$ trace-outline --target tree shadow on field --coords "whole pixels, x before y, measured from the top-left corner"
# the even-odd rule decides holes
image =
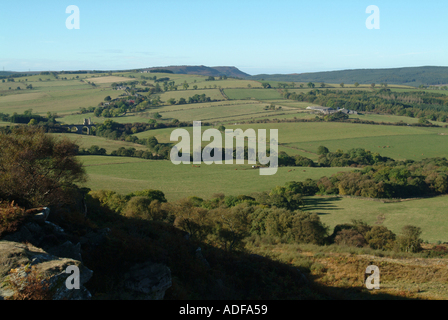
[[[341,200],[341,198],[339,197],[328,197],[323,198],[317,197],[306,197],[308,198],[304,198],[304,206],[303,211],[328,211],[340,210],[342,209],[337,206],[337,202]],[[325,215],[330,213],[317,213],[320,215]]]

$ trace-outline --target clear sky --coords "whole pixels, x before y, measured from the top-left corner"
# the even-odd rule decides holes
[[[397,0],[338,0],[303,1],[299,0],[237,0],[148,0],[108,1],[98,0],[44,1],[16,0],[0,2],[0,70],[26,71],[95,69],[100,70],[140,68],[158,66],[181,65],[234,66],[249,74],[272,73],[295,73],[365,68],[384,68],[422,66],[448,66],[448,0],[407,1]],[[80,30],[66,28],[66,20],[71,15],[65,12],[68,5],[76,5],[80,11]],[[380,10],[380,29],[368,29],[365,22],[370,15],[365,10],[370,5],[376,5]]]

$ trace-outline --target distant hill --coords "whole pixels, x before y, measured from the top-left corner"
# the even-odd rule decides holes
[[[271,75],[263,74],[246,77],[246,79],[257,80],[263,79],[267,81],[304,82],[346,83],[351,84],[357,82],[361,84],[382,83],[405,85],[418,87],[420,85],[435,85],[448,84],[448,67],[423,66],[425,67],[412,67],[385,69],[360,69],[324,72],[295,74],[275,74]]]
[[[7,71],[0,71],[0,76],[8,76],[14,73],[15,72]]]
[[[229,77],[233,77],[244,78],[251,76],[241,71],[235,67],[217,67],[195,66],[169,66],[167,67],[157,67],[142,69],[144,70],[165,69],[173,71],[176,74],[194,74],[208,76],[215,76],[213,77],[225,75]]]

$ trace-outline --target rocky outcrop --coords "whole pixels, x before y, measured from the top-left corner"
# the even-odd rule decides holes
[[[147,262],[135,265],[125,275],[125,288],[131,291],[131,299],[140,300],[163,300],[166,290],[172,286],[171,273],[170,269],[163,264],[147,261]]]
[[[14,279],[17,283],[26,282],[31,273],[28,271],[34,269],[38,275],[46,279],[45,282],[49,284],[49,289],[53,300],[87,300],[91,298],[91,295],[84,285],[91,277],[93,272],[87,268],[78,260],[58,257],[47,252],[30,244],[25,244],[2,240],[0,243],[0,300],[10,297],[15,293],[7,284]],[[69,266],[76,266],[79,270],[79,289],[69,289],[66,284],[66,279],[73,274],[65,272]]]

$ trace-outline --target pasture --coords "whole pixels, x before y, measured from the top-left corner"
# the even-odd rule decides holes
[[[115,82],[116,83],[131,81],[136,80],[131,78],[126,77],[110,76],[105,76],[103,77],[98,77],[86,78],[85,81],[88,81],[93,82],[96,84],[110,84]]]
[[[278,129],[279,151],[284,151],[290,155],[299,154],[315,160],[318,147],[323,145],[333,152],[339,149],[346,151],[353,148],[363,148],[397,160],[403,160],[407,159],[418,160],[434,157],[448,157],[448,128],[433,128],[402,126],[392,126],[359,124],[332,122],[296,122],[292,123],[282,123],[236,124],[232,123],[226,124],[226,129],[240,129],[244,130],[251,128],[256,130],[261,129]],[[159,142],[168,143],[172,129],[158,129],[136,134],[140,138],[147,138],[155,135]],[[192,127],[186,128],[192,136]],[[208,128],[203,126],[202,131]]]
[[[387,203],[378,200],[366,199],[346,198],[336,197],[307,197],[305,202],[307,211],[317,213],[320,217],[323,223],[329,226],[331,232],[337,224],[350,223],[352,219],[362,220],[371,225],[382,225],[393,231],[394,233],[399,234],[403,226],[408,225],[418,226],[422,228],[422,239],[433,243],[437,241],[448,242],[448,225],[447,221],[448,213],[448,196],[441,196],[433,198]]]
[[[209,165],[203,164],[196,166],[184,164],[176,165],[167,160],[147,160],[134,158],[101,156],[80,156],[79,159],[83,162],[89,177],[86,186],[94,190],[104,189],[111,190],[124,194],[143,189],[154,189],[163,191],[169,201],[174,201],[185,197],[196,196],[209,199],[213,194],[218,193],[237,196],[243,194],[249,195],[254,192],[267,191],[279,185],[283,185],[289,181],[300,181],[308,178],[315,179],[342,171],[349,171],[353,168],[294,168],[280,167],[275,175],[267,176],[261,176],[258,169],[253,169],[247,164],[241,165],[215,164]]]
[[[129,142],[108,139],[101,137],[84,135],[80,134],[60,133],[52,133],[49,134],[59,139],[67,138],[72,141],[76,143],[81,148],[87,149],[94,145],[96,145],[101,148],[103,148],[109,153],[122,147],[127,148],[134,148],[137,150],[148,150],[145,146]]]
[[[315,118],[315,114],[304,112],[311,103],[283,99],[278,89],[263,89],[259,81],[233,79],[208,81],[206,76],[166,74],[144,74],[128,72],[108,74],[71,74],[59,75],[69,80],[56,79],[51,75],[37,75],[24,78],[17,78],[15,82],[0,83],[0,112],[12,114],[31,109],[36,113],[43,115],[50,111],[62,116],[59,121],[69,124],[81,123],[82,119],[91,117],[94,123],[103,123],[108,118],[96,117],[91,113],[78,114],[81,107],[97,106],[107,95],[114,99],[125,92],[110,89],[113,82],[142,81],[141,76],[162,78],[167,77],[181,87],[177,90],[158,94],[164,104],[145,111],[111,119],[120,123],[148,122],[153,112],[160,112],[163,121],[177,120],[210,122],[216,127],[223,123],[227,129],[268,129],[278,129],[279,151],[284,151],[291,155],[299,154],[317,161],[317,149],[321,144],[333,151],[360,147],[399,160],[409,159],[418,160],[431,157],[448,157],[448,129],[402,126],[369,125],[333,122],[273,123],[243,124],[248,120],[308,118]],[[262,176],[249,165],[174,165],[169,161],[157,161],[134,158],[103,156],[80,156],[89,177],[86,186],[92,189],[110,189],[123,194],[142,189],[155,189],[163,191],[169,201],[191,196],[209,198],[215,193],[238,195],[269,190],[290,181],[301,181],[307,178],[316,179],[352,168],[280,168],[274,176]],[[361,219],[370,224],[381,223],[397,234],[406,223],[420,226],[423,231],[422,238],[431,242],[448,240],[446,218],[447,197],[388,203],[361,199],[317,196],[306,198],[306,210],[318,213],[324,223],[331,227],[355,219]],[[95,144],[109,153],[121,147],[146,150],[145,146],[126,142],[109,140],[100,137],[71,134],[52,134],[58,138],[67,137],[86,149]],[[416,123],[419,119],[390,115],[362,114],[349,117],[378,122],[394,122]],[[196,94],[204,94],[218,102],[178,105],[168,105],[168,99],[188,98]],[[174,128],[147,131],[135,135],[139,138],[154,136],[162,143],[170,143],[170,135]],[[327,88],[346,91],[354,89],[354,85],[346,84],[343,89],[337,84],[326,84]],[[392,91],[403,92],[417,89],[388,85]],[[291,92],[307,92],[312,90],[305,85],[301,90],[297,82]],[[369,85],[360,85],[357,90],[372,90]],[[271,103],[282,110],[265,110]],[[186,81],[189,85],[188,90],[182,90],[182,84]],[[446,94],[448,91],[438,90],[434,92]],[[192,135],[192,128],[187,126],[186,130]],[[278,82],[266,81],[277,87]],[[25,89],[29,84],[33,86],[33,90]],[[89,85],[87,81],[94,82],[96,87]],[[145,80],[150,84],[155,84],[154,80]],[[215,85],[223,89],[225,97],[221,92]],[[321,89],[317,82],[315,89]],[[2,121],[1,126],[8,125]]]
[[[224,92],[230,99],[248,99],[267,100],[280,99],[282,94],[276,89],[225,89]]]
[[[191,88],[187,89],[189,90],[184,90],[170,91],[160,94],[159,95],[161,100],[165,102],[166,103],[171,98],[175,99],[177,103],[181,97],[188,101],[188,97],[193,97],[195,94],[200,95],[205,94],[205,96],[210,97],[211,100],[225,100],[225,99],[219,90],[220,89],[195,90]]]
[[[33,90],[16,90],[13,95],[0,96],[0,112],[11,114],[15,112],[20,114],[29,109],[33,109],[33,113],[45,115],[49,111],[53,113],[66,114],[78,112],[81,107],[97,106],[99,102],[102,102],[106,96],[110,96],[114,98],[118,97],[122,92],[110,89],[94,88],[86,83],[82,83],[78,81],[54,81],[35,84]],[[46,84],[52,84],[51,86]]]

